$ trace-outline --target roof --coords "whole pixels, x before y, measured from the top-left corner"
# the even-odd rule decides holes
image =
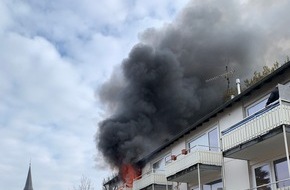
[[[32,182],[31,169],[31,165],[30,163],[28,173],[25,185],[24,190],[33,190]]]
[[[282,74],[288,69],[290,69],[290,61],[281,66],[271,73],[259,81],[248,88],[232,99],[226,102],[211,112],[200,119],[192,125],[191,125],[172,138],[171,140],[162,145],[158,148],[156,149],[148,155],[139,160],[138,163],[143,163],[147,160],[151,158],[158,153],[178,140],[184,136],[188,134],[193,130],[200,126],[204,123],[208,121],[219,113],[223,112],[226,108],[230,107],[235,103],[242,100],[243,99],[248,96],[253,92],[261,88],[264,84],[268,83],[274,79],[276,77]]]

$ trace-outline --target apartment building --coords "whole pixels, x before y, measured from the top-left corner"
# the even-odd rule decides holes
[[[173,189],[188,190],[268,190],[290,190],[290,166],[289,156],[290,134],[290,62],[288,62],[263,79],[241,93],[201,119],[194,124],[154,151],[149,155],[140,161],[144,166],[142,169],[142,175],[135,179],[132,186],[128,187],[119,181],[109,180],[104,185],[110,189],[151,190],[169,190]],[[278,99],[266,106],[266,103],[271,93],[277,86],[279,94]]]

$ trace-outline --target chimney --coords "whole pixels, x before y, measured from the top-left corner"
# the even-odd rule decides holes
[[[240,83],[240,79],[236,79],[237,91],[239,95],[241,92]]]

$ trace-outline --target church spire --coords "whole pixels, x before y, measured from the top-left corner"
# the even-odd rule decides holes
[[[33,190],[32,182],[31,169],[31,163],[30,161],[28,173],[25,186],[24,189],[25,190]]]

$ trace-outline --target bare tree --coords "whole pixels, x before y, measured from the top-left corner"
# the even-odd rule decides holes
[[[245,86],[248,87],[252,86],[254,84],[259,81],[263,78],[271,73],[280,67],[278,62],[275,62],[272,67],[264,66],[263,67],[263,71],[261,72],[255,71],[253,76],[252,77],[252,78],[244,80]],[[289,58],[290,57],[287,57],[287,61]]]
[[[92,183],[90,179],[83,175],[81,178],[80,183],[78,186],[74,186],[73,189],[76,190],[94,190],[93,184]]]

